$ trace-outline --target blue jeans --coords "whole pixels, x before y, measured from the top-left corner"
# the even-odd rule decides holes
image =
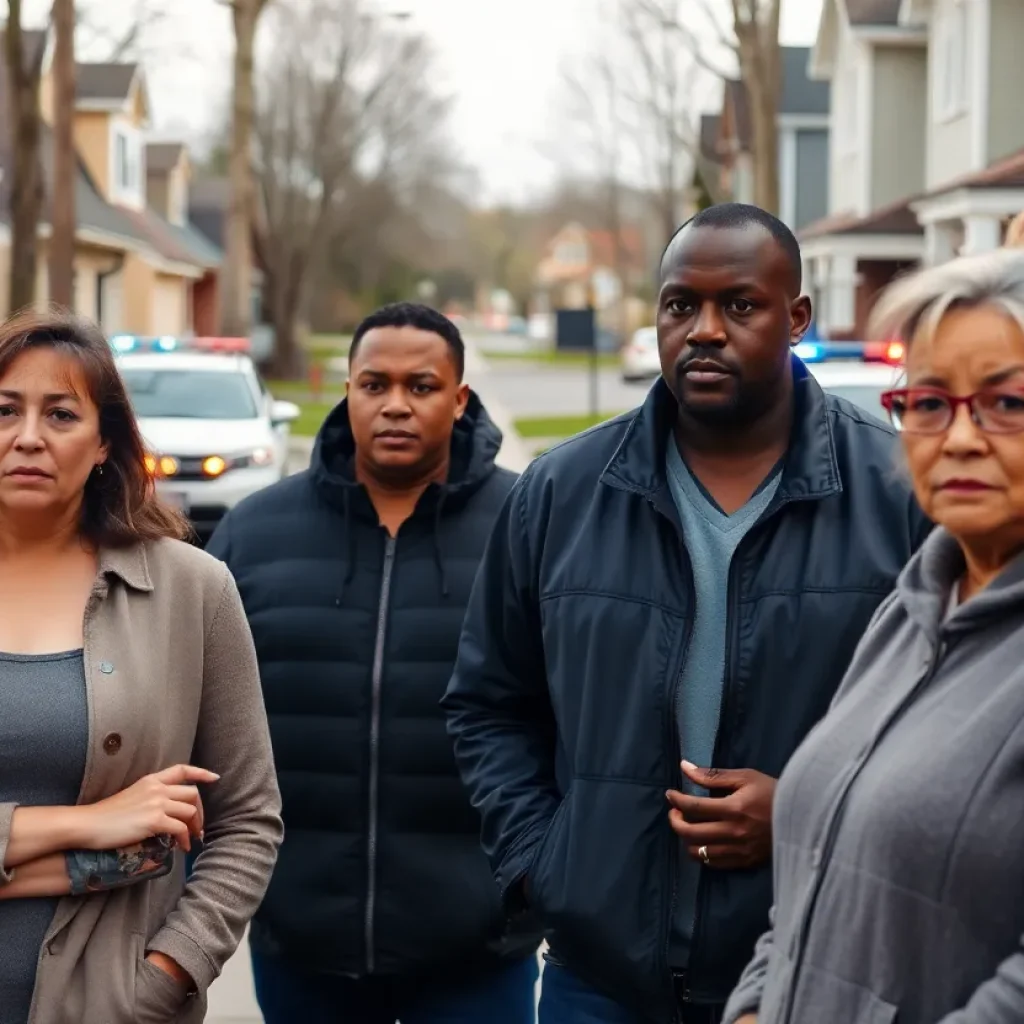
[[[266,1024],[393,1024],[400,1020],[402,1024],[535,1024],[535,984],[539,973],[536,958],[531,956],[483,975],[475,975],[462,984],[429,985],[403,978],[370,978],[357,980],[298,971],[284,961],[252,953],[257,999]]]
[[[563,966],[546,960],[542,982],[542,991],[539,1009],[539,1024],[642,1024],[641,1018],[588,985]],[[682,1005],[682,1024],[716,1024],[720,1021],[724,1007],[687,1004]]]
[[[539,1024],[641,1024],[640,1018],[588,985],[563,966],[546,960],[544,968],[539,1009]]]

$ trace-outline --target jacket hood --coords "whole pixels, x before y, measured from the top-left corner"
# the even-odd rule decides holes
[[[477,394],[471,390],[466,410],[462,418],[456,422],[452,435],[449,477],[443,488],[445,507],[456,507],[475,492],[494,472],[496,458],[502,443],[502,433],[491,419]],[[328,416],[317,435],[310,466],[315,484],[329,499],[342,499],[345,491],[356,486],[354,466],[355,444],[349,417],[348,402],[345,398]]]
[[[946,623],[945,618],[952,588],[962,577],[966,569],[965,558],[958,542],[943,528],[939,527],[931,533],[921,548],[907,564],[897,583],[897,592],[909,615],[929,636],[935,637],[945,625],[950,632],[970,631],[985,625],[1024,605],[1024,553],[1017,555],[987,588],[958,607]]]

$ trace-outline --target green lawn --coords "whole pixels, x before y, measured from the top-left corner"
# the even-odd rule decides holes
[[[525,362],[572,369],[584,368],[590,365],[591,357],[588,353],[558,351],[553,349],[527,350],[523,352],[497,351],[488,351],[486,347],[481,351],[487,360],[497,362],[508,361]],[[596,359],[600,368],[616,368],[619,364],[620,358],[618,354],[601,352]]]
[[[561,416],[525,417],[514,419],[514,427],[521,438],[531,438],[560,439],[571,436],[616,416],[618,412],[600,413],[595,417],[588,414]]]
[[[300,416],[291,424],[291,432],[294,436],[303,437],[315,437],[325,419],[335,406],[336,402],[323,402],[306,401],[297,403],[300,409]]]

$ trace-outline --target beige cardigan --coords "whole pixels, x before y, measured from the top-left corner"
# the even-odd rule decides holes
[[[186,886],[183,854],[175,855],[175,869],[168,876],[111,892],[62,899],[41,950],[30,1024],[195,1024],[205,1017],[206,989],[235,950],[268,885],[283,831],[279,796],[253,644],[236,586],[223,564],[185,543],[166,540],[101,553],[99,574],[86,610],[84,651],[90,738],[79,803],[91,803],[120,791],[143,776],[178,763],[192,763],[220,774],[220,781],[204,790],[205,844]],[[143,960],[146,949],[163,952],[181,965],[195,980],[198,992],[189,996],[171,979]],[[0,804],[0,866],[9,838],[14,804]]]

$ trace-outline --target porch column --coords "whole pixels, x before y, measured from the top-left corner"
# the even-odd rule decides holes
[[[970,255],[993,251],[1000,247],[1002,240],[1002,230],[1000,218],[988,216],[972,216],[965,219],[965,243],[963,249],[964,255]]]
[[[857,261],[852,256],[836,255],[831,258],[828,288],[828,329],[830,336],[847,335],[856,330]]]
[[[925,261],[928,266],[935,266],[947,262],[954,258],[956,254],[948,230],[940,223],[935,222],[925,225]]]

